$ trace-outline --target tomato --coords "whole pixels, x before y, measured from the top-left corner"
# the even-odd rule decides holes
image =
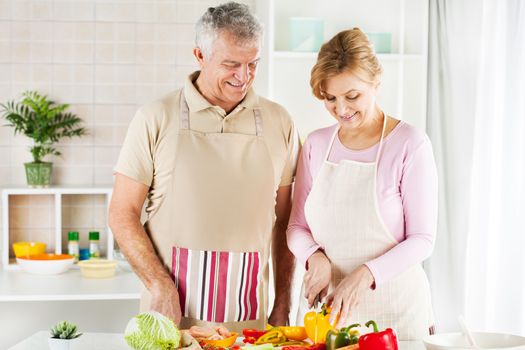
[[[252,337],[245,337],[243,340],[244,343],[254,344],[255,342],[258,338]]]

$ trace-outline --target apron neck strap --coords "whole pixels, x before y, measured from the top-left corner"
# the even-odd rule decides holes
[[[382,128],[381,137],[379,141],[379,145],[378,150],[376,156],[375,163],[377,163],[380,157],[380,154],[382,150],[383,142],[386,129],[387,119],[387,117],[383,110],[382,112],[383,114],[383,124]],[[340,129],[340,125],[338,125],[330,140],[330,142],[325,155],[324,158],[325,161],[328,160],[329,155],[333,146],[334,140],[335,142],[335,137],[337,137],[339,129]]]
[[[383,114],[383,124],[381,136],[379,143],[378,151],[377,152],[375,162],[377,164],[379,160],[381,152],[382,152],[384,136],[385,134],[387,122],[387,117],[383,110],[382,112]]]
[[[180,129],[189,130],[189,109],[184,93],[184,89],[181,92],[180,114],[179,123]],[[255,126],[257,136],[263,136],[263,125],[262,116],[259,108],[254,108],[253,110],[254,114]]]
[[[324,161],[327,161],[331,150],[335,139],[335,137],[337,137],[339,129],[340,129],[340,125],[338,125],[330,140],[329,144],[324,157]]]
[[[180,125],[180,129],[189,130],[189,108],[185,98],[184,91],[183,89],[181,92],[180,114],[179,121]]]
[[[258,136],[263,136],[263,124],[261,112],[259,108],[255,108],[254,110],[253,108],[255,122],[256,134]]]

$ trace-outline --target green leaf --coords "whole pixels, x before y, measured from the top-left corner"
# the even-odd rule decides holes
[[[69,104],[57,104],[53,101],[35,91],[27,91],[22,94],[22,98],[19,102],[12,101],[8,101],[4,104],[0,104],[0,110],[8,123],[3,125],[13,127],[15,134],[22,134],[34,140],[34,144],[30,150],[33,156],[34,162],[39,162],[47,155],[61,155],[53,146],[56,143],[65,138],[79,137],[87,134],[87,130],[81,126],[82,122],[81,118],[67,111]]]

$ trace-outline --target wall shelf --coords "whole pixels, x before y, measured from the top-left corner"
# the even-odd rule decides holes
[[[315,60],[317,57],[317,52],[306,52],[284,51],[275,51],[273,54],[274,58],[278,59],[280,58],[285,59],[292,58],[296,58],[300,59],[303,58]],[[377,54],[380,61],[406,59],[410,60],[417,59],[426,59],[425,55],[413,54]]]
[[[334,124],[335,120],[328,114],[322,103],[313,96],[310,89],[310,72],[317,58],[317,52],[297,52],[289,51],[290,31],[289,25],[291,17],[315,17],[324,21],[324,43],[341,30],[359,27],[366,33],[389,32],[392,38],[391,53],[377,55],[383,67],[383,74],[378,96],[378,102],[388,115],[401,119],[423,130],[426,128],[426,113],[428,26],[428,18],[429,4],[427,0],[332,0],[329,7],[323,2],[312,0],[289,0],[285,1],[267,0],[256,0],[257,15],[265,25],[265,33],[261,66],[256,82],[256,91],[284,106],[291,115],[303,139],[307,134],[316,129]]]
[[[3,224],[1,252],[2,260],[2,268],[7,269],[19,268],[14,261],[9,255],[12,243],[10,239],[10,217],[9,213],[10,209],[9,201],[11,196],[37,196],[44,195],[53,196],[54,206],[54,234],[55,254],[62,254],[62,240],[63,236],[62,227],[62,201],[64,196],[73,195],[101,195],[105,196],[106,211],[109,206],[112,191],[112,187],[82,187],[72,186],[70,187],[29,188],[25,187],[4,187],[2,190],[2,219]],[[106,245],[106,254],[108,259],[113,259],[114,243],[113,236],[106,220],[105,229],[107,234]]]
[[[20,270],[0,270],[0,302],[29,301],[77,301],[110,300],[138,300],[140,297],[141,283],[138,277],[132,272],[124,272],[118,269],[114,277],[103,279],[88,279],[82,277],[79,269],[73,268],[63,274],[55,275],[38,275],[30,274]]]

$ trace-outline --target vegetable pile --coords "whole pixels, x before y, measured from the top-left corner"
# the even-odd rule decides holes
[[[303,346],[309,344],[302,341],[308,338],[304,327],[287,326],[273,327],[268,325],[267,330],[247,329],[243,330],[244,339],[243,342],[249,344],[261,345],[266,344],[270,344],[274,346],[281,346],[298,345]]]
[[[312,311],[306,314],[304,318],[304,323],[307,335],[317,348],[314,349],[306,347],[286,347],[281,350],[334,350],[338,349],[343,350],[398,350],[398,343],[396,334],[394,330],[390,328],[380,332],[375,321],[371,320],[364,325],[367,327],[373,326],[373,332],[365,334],[360,336],[359,331],[354,328],[361,327],[361,324],[355,324],[339,329],[335,329],[334,325],[338,322],[339,315],[338,314],[333,326],[329,321],[331,309],[323,304],[320,312]]]

